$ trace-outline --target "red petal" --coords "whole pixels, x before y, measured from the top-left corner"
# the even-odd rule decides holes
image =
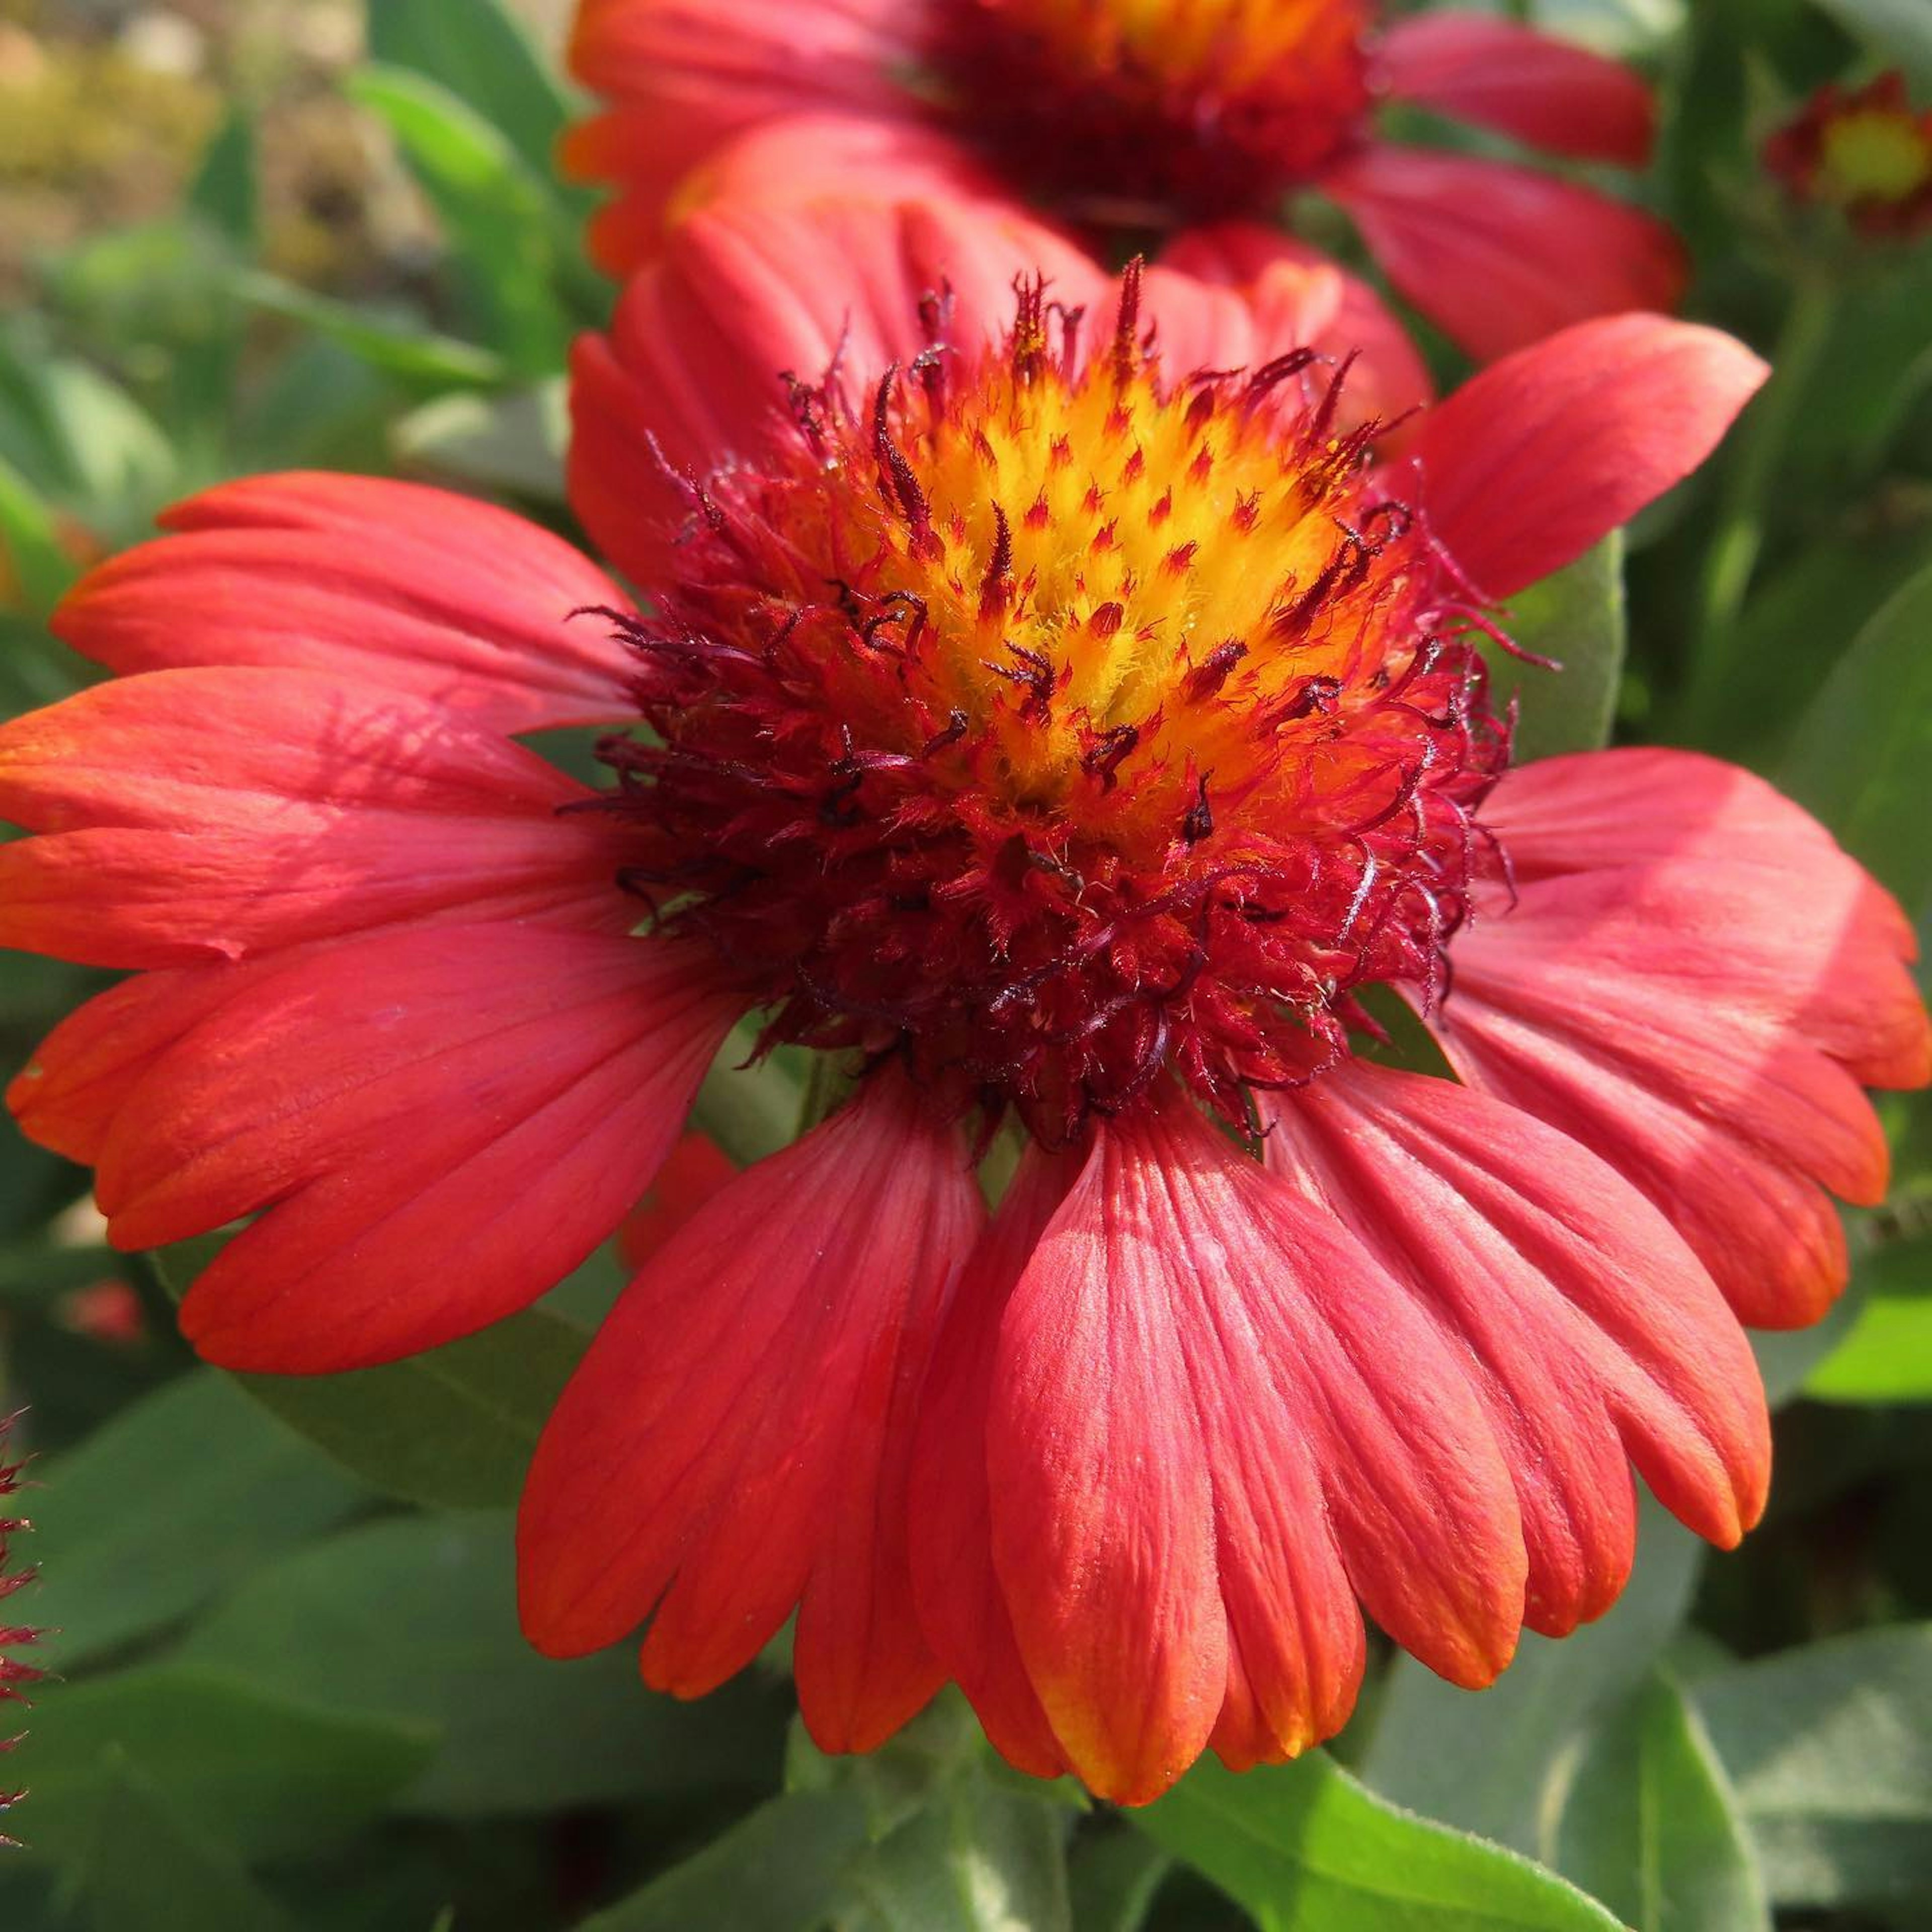
[[[1674,233],[1652,216],[1586,188],[1528,168],[1446,152],[1376,144],[1340,162],[1320,185],[1348,211],[1395,286],[1478,360],[1496,358],[1586,319],[1632,310],[1669,310],[1677,305],[1687,280],[1686,254]]]
[[[1010,1616],[992,1564],[987,1456],[987,1415],[1000,1322],[1013,1288],[1077,1174],[1077,1164],[1030,1147],[1000,1210],[968,1262],[940,1334],[921,1401],[909,1491],[911,1570],[920,1622],[938,1660],[972,1702],[991,1742],[1010,1762],[1034,1776],[1055,1777],[1068,1768],[1021,1660]]]
[[[623,851],[608,824],[562,809],[592,795],[513,742],[458,722],[436,704],[308,672],[202,668],[151,674],[98,686],[0,728],[0,813],[43,836],[0,847],[0,942],[99,966],[148,968],[232,957],[403,921],[455,915],[471,923],[512,919],[628,926],[636,914],[614,886]]]
[[[231,1368],[309,1373],[362,1366],[434,1346],[516,1310],[555,1284],[615,1228],[674,1142],[698,1082],[736,1010],[707,961],[664,942],[497,925],[410,930],[322,950],[257,976],[151,1064],[116,1115],[100,1156],[97,1192],[114,1241],[128,1248],[160,1245],[268,1210],[231,1242],[195,1284],[182,1309],[183,1329],[207,1358]]]
[[[1541,761],[1510,775],[1485,811],[1519,870],[1519,902],[1512,911],[1499,902],[1454,942],[1454,992],[1436,1022],[1445,1049],[1465,1076],[1582,1140],[1628,1177],[1672,1220],[1745,1321],[1783,1328],[1815,1320],[1844,1283],[1844,1250],[1822,1185],[1856,1201],[1882,1198],[1888,1169],[1885,1138],[1858,1082],[1917,1086],[1932,1077],[1932,1035],[1908,971],[1912,936],[1896,906],[1808,816],[1748,773],[1689,754],[1633,749]]]
[[[1650,157],[1656,117],[1650,88],[1628,68],[1575,45],[1492,16],[1444,10],[1394,23],[1381,40],[1379,53],[1383,83],[1388,94],[1502,133],[1552,153],[1641,167]]]
[[[1256,368],[1296,346],[1314,346],[1338,363],[1358,352],[1342,392],[1345,422],[1392,421],[1432,397],[1432,386],[1426,367],[1405,329],[1372,287],[1305,244],[1257,223],[1232,222],[1187,230],[1165,250],[1147,278],[1147,308],[1157,321],[1159,344],[1171,376],[1200,368]]]
[[[1421,496],[1436,536],[1472,581],[1489,597],[1506,597],[1569,562],[1672,486],[1703,461],[1765,377],[1768,366],[1739,343],[1715,330],[1634,314],[1580,325],[1510,357],[1478,374],[1424,417],[1411,446],[1420,465]]]
[[[245,965],[221,965],[136,975],[87,1001],[53,1029],[7,1090],[7,1104],[28,1138],[83,1165],[95,1163],[111,1124],[141,1074],[165,1050],[241,989],[298,956],[267,955]]]
[[[1625,1452],[1661,1498],[1699,1533],[1730,1547],[1760,1513],[1769,1474],[1768,1421],[1754,1360],[1740,1328],[1705,1271],[1660,1215],[1585,1148],[1526,1115],[1452,1083],[1354,1063],[1276,1102],[1269,1164],[1342,1220],[1396,1279],[1412,1287],[1475,1362],[1486,1407],[1514,1472],[1530,1559],[1526,1618],[1537,1628],[1558,1636],[1605,1610],[1622,1588],[1634,1553],[1636,1522]]]
[[[618,1231],[619,1252],[627,1266],[634,1270],[642,1267],[684,1223],[735,1177],[739,1169],[715,1142],[701,1131],[684,1133],[664,1162],[644,1198],[632,1211]]]
[[[794,1147],[746,1172],[692,1218],[633,1284],[594,1342],[541,1441],[522,1503],[518,1543],[524,1625],[532,1641],[551,1654],[572,1655],[608,1645],[656,1610],[642,1654],[647,1681],[683,1695],[700,1694],[744,1666],[800,1604],[794,1664],[806,1724],[826,1749],[869,1749],[916,1711],[942,1681],[914,1621],[906,1552],[905,1491],[914,1403],[946,1293],[984,1218],[957,1135],[932,1125],[904,1083],[887,1077]]]
[[[601,546],[643,584],[674,563],[676,529],[691,512],[690,497],[665,474],[665,465],[704,476],[735,454],[752,453],[784,419],[785,371],[814,382],[837,364],[862,398],[891,364],[909,362],[927,344],[921,296],[950,287],[956,304],[951,340],[968,358],[1000,338],[1013,322],[1015,277],[1045,272],[1066,300],[1104,299],[1105,281],[1073,244],[1006,205],[934,192],[889,201],[856,193],[784,205],[739,200],[710,205],[679,224],[660,260],[632,280],[619,303],[609,336],[581,340],[573,359],[571,501]]]
[[[910,70],[920,51],[897,0],[794,0],[776,8],[767,0],[581,0],[573,31],[570,61],[575,75],[614,105],[566,137],[562,158],[572,173],[615,184],[620,197],[592,223],[594,253],[613,274],[635,268],[661,244],[668,208],[688,172],[740,132],[786,115],[826,110],[890,117],[916,115],[920,106],[899,77]]]
[[[478,726],[508,731],[620,719],[632,713],[625,692],[631,667],[602,624],[568,620],[574,608],[628,602],[603,573],[557,538],[505,510],[440,490],[384,480],[297,472],[225,484],[175,507],[161,520],[176,534],[114,557],[85,578],[56,614],[55,629],[76,650],[122,673],[190,664],[256,664],[314,668],[436,700]]]
[[[1396,1639],[1460,1682],[1487,1682],[1512,1651],[1522,1600],[1525,1552],[1508,1472],[1473,1389],[1429,1320],[1337,1225],[1234,1150],[1183,1102],[1110,1124],[1014,1291],[1002,1326],[988,1431],[994,1557],[1024,1664],[1068,1761],[1099,1793],[1133,1803],[1159,1795],[1210,1738],[1236,1762],[1290,1754],[1336,1727],[1352,1702],[1362,1653],[1352,1588]]]

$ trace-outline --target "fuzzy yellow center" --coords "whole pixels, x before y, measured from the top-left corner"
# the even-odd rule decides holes
[[[1902,202],[1932,182],[1932,131],[1912,117],[1877,110],[1848,113],[1828,124],[1822,136],[1821,168],[1832,193],[1839,200]]]

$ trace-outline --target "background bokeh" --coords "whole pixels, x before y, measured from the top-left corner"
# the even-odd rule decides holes
[[[782,1657],[695,1707],[647,1696],[624,1652],[560,1666],[527,1654],[514,1628],[508,1508],[536,1429],[622,1269],[602,1255],[539,1312],[422,1361],[318,1384],[260,1383],[196,1367],[172,1333],[170,1292],[189,1261],[110,1255],[77,1171],[11,1137],[0,1144],[0,1413],[22,1406],[41,1584],[7,1606],[52,1627],[26,1739],[0,1772],[34,1793],[7,1821],[27,1847],[0,1861],[3,1932],[645,1932],[645,1928],[1167,1932],[1259,1924],[1303,1932],[1463,1932],[1633,1924],[1646,1932],[1919,1932],[1932,1922],[1932,1108],[1894,1099],[1894,1198],[1849,1219],[1857,1277],[1826,1330],[1763,1347],[1780,1415],[1772,1514],[1741,1554],[1712,1557],[1661,1518],[1647,1522],[1630,1593],[1604,1622],[1559,1647],[1534,1639],[1499,1689],[1473,1697],[1384,1658],[1359,1718],[1329,1754],[1240,1781],[1208,1767],[1132,1822],[1002,1772],[950,1700],[872,1761],[828,1763],[796,1736]],[[0,0],[0,712],[57,700],[90,676],[44,622],[80,569],[141,537],[162,505],[226,476],[306,465],[400,473],[493,494],[568,532],[560,480],[564,347],[612,298],[579,245],[586,194],[555,179],[551,145],[576,106],[559,69],[563,0]],[[1932,245],[1864,242],[1826,210],[1794,208],[1757,161],[1762,137],[1818,84],[1903,63],[1932,105],[1932,5],[1916,0],[1541,0],[1499,7],[1640,63],[1660,87],[1665,140],[1645,192],[1686,234],[1698,266],[1690,307],[1775,356],[1778,374],[1716,462],[1629,533],[1625,610],[1608,553],[1523,619],[1574,674],[1524,686],[1526,730],[1539,749],[1616,735],[1700,746],[1753,764],[1810,805],[1929,927],[1932,863]],[[0,954],[0,1055],[10,1067],[102,975]],[[718,1087],[705,1119],[739,1159],[782,1136],[784,1120]]]

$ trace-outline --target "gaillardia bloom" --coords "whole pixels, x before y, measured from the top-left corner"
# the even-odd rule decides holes
[[[1626,69],[1568,44],[1487,15],[1442,11],[1382,26],[1376,0],[581,0],[572,50],[574,70],[608,105],[568,140],[566,164],[619,190],[592,229],[604,265],[626,271],[650,256],[679,208],[729,187],[767,198],[842,172],[872,182],[889,173],[978,172],[1088,232],[1141,235],[1230,218],[1275,215],[1292,191],[1316,188],[1345,209],[1396,287],[1475,356],[1489,358],[1598,314],[1674,306],[1684,279],[1683,252],[1668,229],[1634,208],[1536,167],[1384,139],[1376,125],[1382,104],[1406,104],[1478,126],[1553,155],[1635,167],[1648,156],[1654,118],[1648,88]],[[815,120],[803,138],[727,152],[734,138],[802,114]]]
[[[1764,148],[1766,164],[1798,199],[1836,206],[1858,232],[1874,238],[1908,238],[1932,231],[1932,110],[1912,107],[1904,74],[1894,70],[1855,90],[1829,84],[1815,92],[1797,118],[1771,136]]]
[[[1763,1400],[1738,1320],[1809,1321],[1844,1278],[1826,1188],[1876,1198],[1886,1148],[1858,1085],[1924,1081],[1929,1051],[1898,909],[1806,816],[1742,771],[1664,751],[1576,755],[1514,771],[1474,647],[1502,598],[1571,558],[1700,460],[1762,373],[1726,338],[1646,316],[1588,323],[1498,364],[1392,442],[1342,413],[1348,371],[1256,334],[1240,295],[1168,272],[1012,274],[1021,237],[950,212],[842,211],[691,220],[582,365],[573,466],[578,502],[649,607],[504,512],[404,484],[296,476],[226,485],[172,512],[173,534],[97,572],[63,610],[62,634],[123,676],[0,733],[0,800],[38,836],[1,849],[6,938],[140,972],[57,1030],[13,1094],[29,1132],[94,1163],[114,1240],[164,1242],[251,1215],[183,1305],[202,1352],[236,1367],[325,1370],[431,1345],[531,1300],[611,1228],[648,1184],[727,1026],[756,1011],[767,1042],[836,1054],[852,1096],[789,1148],[730,1179],[657,1246],[592,1343],[537,1451],[519,1529],[525,1628],[560,1655],[645,1633],[646,1679],[694,1695],[742,1668],[793,1613],[801,1707],[826,1748],[870,1748],[956,1677],[1014,1763],[1143,1801],[1209,1747],[1237,1766],[1293,1754],[1344,1720],[1364,1666],[1363,1612],[1445,1676],[1476,1685],[1503,1667],[1523,1626],[1563,1632],[1615,1597],[1633,1556],[1632,1464],[1684,1522],[1728,1544],[1760,1510],[1769,1456]],[[584,790],[506,735],[587,718],[629,720],[602,744],[615,786]],[[1378,985],[1427,1012],[1459,1079],[1370,1058]],[[1006,1134],[1024,1149],[990,1219],[971,1156]]]

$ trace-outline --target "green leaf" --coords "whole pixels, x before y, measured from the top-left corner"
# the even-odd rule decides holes
[[[1173,1861],[1144,1836],[1123,1828],[1078,1839],[1069,1859],[1069,1882],[1073,1923],[1078,1932],[1142,1932],[1163,1880],[1172,1868]]]
[[[1912,908],[1932,895],[1932,569],[1927,569],[1894,596],[1858,634],[1796,728],[1780,777],[1784,788],[1818,814],[1846,846]]]
[[[1884,1900],[1932,1890],[1932,1624],[1874,1630],[1801,1648],[1700,1678],[1690,1691],[1756,1843],[1773,1900],[1780,1905],[1834,1905]]]
[[[1932,1401],[1932,1295],[1911,1298],[1875,1297],[1867,1302],[1856,1325],[1838,1347],[1814,1370],[1804,1385],[1804,1394],[1814,1400],[1847,1404],[1888,1404]]]
[[[1492,701],[1499,712],[1514,694],[1521,706],[1514,752],[1517,763],[1566,752],[1598,748],[1609,740],[1622,675],[1627,634],[1622,532],[1617,531],[1569,566],[1512,599],[1504,626],[1521,650],[1555,660],[1562,668],[1554,671],[1522,662],[1496,646],[1484,646],[1493,680]]]
[[[830,1758],[814,1748],[801,1726],[794,1726],[787,1781],[792,1790],[856,1792],[863,1801],[873,1841],[838,1882],[829,1918],[835,1932],[896,1932],[908,1926],[940,1932],[1072,1932],[1064,1846],[1069,1827],[1085,1801],[1066,1780],[1045,1784],[1012,1772],[994,1755],[963,1696],[946,1690],[884,1748],[862,1758]]]
[[[22,473],[3,459],[0,459],[0,560],[16,581],[26,604],[35,615],[44,617],[50,613],[80,573],[78,567],[62,545],[52,508]]]
[[[259,189],[256,140],[252,122],[244,110],[233,108],[207,146],[187,194],[188,206],[210,223],[240,254],[253,254],[257,244]]]
[[[180,1378],[118,1414],[80,1448],[38,1467],[34,1516],[46,1578],[41,1587],[40,1618],[59,1629],[48,1646],[63,1670],[182,1617],[202,1601],[358,1506],[364,1494],[318,1453],[266,1414],[218,1372],[203,1370]]]
[[[502,359],[490,351],[436,332],[418,321],[383,314],[315,294],[264,272],[248,272],[232,278],[237,296],[258,308],[296,322],[344,348],[369,365],[404,380],[442,388],[501,386],[512,373]]]
[[[131,1765],[162,1792],[185,1828],[232,1848],[244,1861],[286,1855],[338,1839],[385,1808],[428,1760],[434,1739],[400,1724],[269,1699],[210,1672],[170,1664],[131,1670],[58,1690],[58,1720],[38,1724],[20,1757],[24,1778],[32,1784],[32,1850],[68,1863],[86,1858],[96,1844],[100,1810]]]
[[[1810,1372],[1803,1392],[1814,1400],[1850,1404],[1887,1404],[1932,1401],[1932,1234],[1889,1241],[1856,1259],[1854,1268],[1855,1319],[1834,1336],[1834,1346]]]
[[[1922,0],[1818,0],[1818,3],[1856,38],[1864,40],[1876,51],[1906,69],[1922,86],[1932,86],[1932,13]]]
[[[491,1508],[514,1504],[537,1438],[586,1345],[583,1332],[544,1312],[529,1310],[437,1349],[381,1366],[318,1377],[238,1375],[232,1378],[255,1400],[371,1486],[394,1497],[434,1507]],[[203,1240],[182,1244],[152,1256],[164,1286],[178,1300],[218,1244]]]
[[[410,1722],[441,1739],[435,1758],[403,1801],[408,1811],[463,1816],[570,1809],[654,1793],[741,1786],[770,1789],[779,1772],[788,1702],[772,1684],[748,1673],[698,1703],[682,1703],[643,1688],[628,1646],[566,1664],[540,1658],[522,1638],[516,1613],[512,1526],[507,1517],[403,1517],[364,1526],[307,1547],[257,1576],[192,1630],[178,1655],[277,1696]]]
[[[464,484],[509,492],[542,502],[561,502],[564,497],[562,461],[570,431],[565,382],[559,377],[490,398],[467,392],[438,398],[417,408],[395,424],[393,439],[397,460],[404,465],[435,472]]]
[[[534,173],[504,135],[446,88],[410,70],[371,66],[356,70],[344,83],[353,99],[386,122],[436,209],[455,268],[467,289],[482,334],[512,367],[532,376],[547,373],[562,365],[571,327],[555,292],[560,274],[560,216],[541,176]]]
[[[694,1104],[691,1124],[709,1136],[736,1164],[745,1167],[782,1149],[796,1138],[805,1095],[802,1082],[793,1078],[782,1057],[776,1054],[754,1066],[746,1064],[754,1050],[760,1030],[757,1022],[746,1022],[732,1030],[708,1072]]]
[[[498,0],[384,0],[368,10],[370,54],[378,62],[423,75],[456,96],[506,137],[534,174],[547,178],[554,171],[554,146],[572,111],[572,98],[533,47],[519,20]]]
[[[1702,1546],[1653,1503],[1645,1503],[1633,1576],[1622,1597],[1603,1618],[1559,1641],[1525,1633],[1516,1660],[1493,1687],[1478,1694],[1456,1689],[1408,1657],[1400,1658],[1390,1672],[1361,1767],[1366,1781],[1387,1798],[1532,1856],[1541,1846],[1543,1814],[1592,1723],[1636,1687],[1688,1612]]]
[[[813,1932],[826,1922],[842,1880],[868,1843],[866,1804],[856,1788],[788,1794],[760,1808],[705,1847],[622,1902],[585,1922],[578,1932],[692,1932],[695,1928],[730,1928],[730,1932]]]
[[[1367,1932],[1612,1932],[1617,1922],[1566,1881],[1509,1851],[1406,1812],[1378,1798],[1318,1750],[1290,1763],[1237,1774],[1204,1758],[1166,1796],[1131,1816],[1138,1826],[1236,1900],[1266,1932],[1305,1932],[1330,1927]]]
[[[1638,1932],[1770,1932],[1770,1918],[1755,1859],[1729,1785],[1700,1721],[1674,1684],[1656,1674],[1598,1728],[1577,1762],[1552,1830],[1552,1862]]]
[[[1067,1818],[1063,1808],[1034,1794],[1004,1787],[981,1772],[950,1779],[910,1820],[860,1856],[839,1884],[833,1922],[838,1932],[899,1932],[909,1926],[935,1932],[1073,1932],[1064,1849]]]
[[[287,1932],[292,1924],[273,1900],[251,1880],[242,1862],[227,1846],[183,1823],[160,1790],[116,1746],[104,1754],[103,1774],[96,1800],[96,1838],[92,1853],[77,1863],[95,1932]]]

